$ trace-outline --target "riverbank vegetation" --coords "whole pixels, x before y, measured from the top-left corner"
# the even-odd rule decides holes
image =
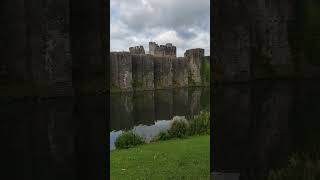
[[[200,114],[196,116],[191,120],[189,122],[183,118],[174,118],[170,128],[169,130],[160,132],[152,141],[154,142],[157,141],[162,141],[177,138],[185,138],[188,136],[201,135],[210,134],[210,113],[208,112],[200,112]],[[125,149],[140,145],[144,143],[143,138],[139,136],[131,131],[130,131],[122,133],[115,142],[115,145],[117,149]]]
[[[121,179],[165,179],[209,179],[210,169],[210,135],[204,135],[202,136],[194,136],[181,139],[173,139],[165,141],[151,142],[153,143],[138,146],[133,148],[117,150],[110,152],[111,160],[110,173],[112,180]]]

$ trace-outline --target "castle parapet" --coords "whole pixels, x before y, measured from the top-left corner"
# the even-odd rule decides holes
[[[176,57],[176,46],[173,46],[172,43],[168,43],[165,45],[160,45],[160,47],[157,43],[153,42],[149,42],[149,53],[152,55],[157,56],[161,56]]]
[[[145,54],[145,51],[143,46],[134,46],[136,47],[131,47],[129,48],[129,52],[133,54]]]

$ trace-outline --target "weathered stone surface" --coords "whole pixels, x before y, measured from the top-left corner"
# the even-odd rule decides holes
[[[2,35],[4,38],[3,45],[5,48],[3,67],[3,75],[6,79],[6,91],[0,95],[11,96],[69,96],[73,94],[72,81],[72,65],[70,53],[70,43],[69,20],[70,14],[69,1],[61,1],[63,0],[51,1],[46,0],[41,2],[35,1],[28,2],[20,1],[8,1],[2,5],[4,9],[2,17],[6,19],[6,27]]]
[[[173,75],[172,72],[172,59],[169,57],[154,57],[154,83],[155,89],[160,89],[171,88],[172,86]]]
[[[132,57],[129,53],[121,52],[123,53],[116,52],[112,52],[111,54],[110,52],[111,70],[111,75],[110,73],[111,79],[111,91],[125,91],[132,90]]]
[[[133,54],[145,54],[145,51],[143,46],[134,46],[136,47],[131,47],[129,48],[129,52]]]
[[[43,1],[43,16],[41,24],[42,33],[41,40],[41,47],[42,51],[41,58],[43,61],[44,67],[44,71],[47,75],[47,80],[49,92],[50,96],[61,96],[72,95],[73,90],[72,87],[72,64],[70,50],[69,19],[70,15],[69,6],[69,1],[60,0],[52,1]]]
[[[154,89],[154,57],[150,55],[132,55],[132,68],[133,86],[134,90],[150,90]]]
[[[153,42],[149,42],[149,54],[156,56],[165,56],[176,57],[176,47],[171,44],[172,43],[168,43],[165,45],[160,45],[160,47],[157,43]]]
[[[107,51],[109,44],[107,40],[107,28],[108,20],[107,15],[108,2],[104,0],[70,0],[70,23],[71,45],[71,51],[73,62],[73,86],[77,94],[97,94],[106,92],[109,85],[109,76],[110,62],[108,58],[110,53]]]
[[[182,57],[177,57],[179,58],[172,58],[172,62],[173,78],[173,82],[172,82],[174,87],[184,87],[188,86],[188,64],[187,59]]]
[[[184,55],[188,63],[188,83],[190,86],[194,86],[201,85],[201,62],[204,56],[204,49],[196,48],[198,49],[190,49],[186,51]]]
[[[310,0],[304,1],[289,1],[281,2],[273,0],[263,1],[254,1],[246,2],[244,5],[236,1],[229,0],[225,1],[218,0],[213,3],[213,9],[214,16],[213,25],[215,28],[213,36],[213,64],[214,80],[217,82],[229,82],[246,81],[258,79],[301,78],[316,78],[320,77],[320,65],[316,59],[319,59],[319,55],[320,43],[319,33],[320,26],[317,20],[320,17],[319,4]]]

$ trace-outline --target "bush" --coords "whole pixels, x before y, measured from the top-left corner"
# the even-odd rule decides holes
[[[116,140],[115,143],[116,148],[119,149],[125,149],[129,148],[142,144],[144,144],[144,142],[143,138],[139,136],[131,131],[127,132],[125,132],[120,135],[119,136]]]
[[[169,131],[168,132],[170,137],[175,138],[182,138],[186,136],[187,136],[188,129],[188,125],[186,121],[182,120],[174,120],[171,125],[171,127]]]
[[[210,134],[210,113],[208,112],[201,112],[200,114],[190,121],[189,125],[188,134],[191,135],[197,135]]]
[[[169,131],[162,131],[157,135],[156,140],[161,141],[169,140],[171,138],[168,132]]]

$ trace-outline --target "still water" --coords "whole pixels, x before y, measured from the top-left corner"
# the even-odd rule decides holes
[[[208,109],[210,105],[209,92],[212,91],[211,101],[213,122],[211,154],[212,162],[212,170],[216,175],[216,179],[245,180],[267,179],[270,170],[279,170],[288,166],[288,159],[295,153],[310,152],[320,145],[320,123],[319,119],[320,107],[320,83],[316,81],[297,81],[293,82],[285,81],[265,81],[248,84],[228,85],[217,85],[210,89],[184,89],[140,92],[135,94],[131,93],[113,94],[110,100],[111,117],[106,116],[107,105],[105,97],[83,97],[65,98],[37,101],[18,100],[16,101],[0,98],[0,110],[1,116],[0,127],[1,141],[2,145],[0,149],[1,162],[5,165],[2,174],[12,178],[0,178],[5,179],[73,180],[78,179],[106,179],[108,144],[102,144],[109,141],[108,135],[113,132],[135,129],[148,137],[152,136],[151,132],[155,127],[164,128],[167,121],[176,116],[191,116],[199,113],[201,109]],[[106,123],[110,124],[110,129],[106,130]]]
[[[147,143],[162,131],[170,128],[173,117],[182,116],[189,120],[193,116],[198,115],[202,111],[208,111],[210,108],[210,88],[180,88],[178,89],[147,91],[140,92],[114,93],[110,95],[110,116],[111,114],[110,123],[110,150],[116,149],[114,143],[119,135],[125,130],[131,130],[143,138]]]

